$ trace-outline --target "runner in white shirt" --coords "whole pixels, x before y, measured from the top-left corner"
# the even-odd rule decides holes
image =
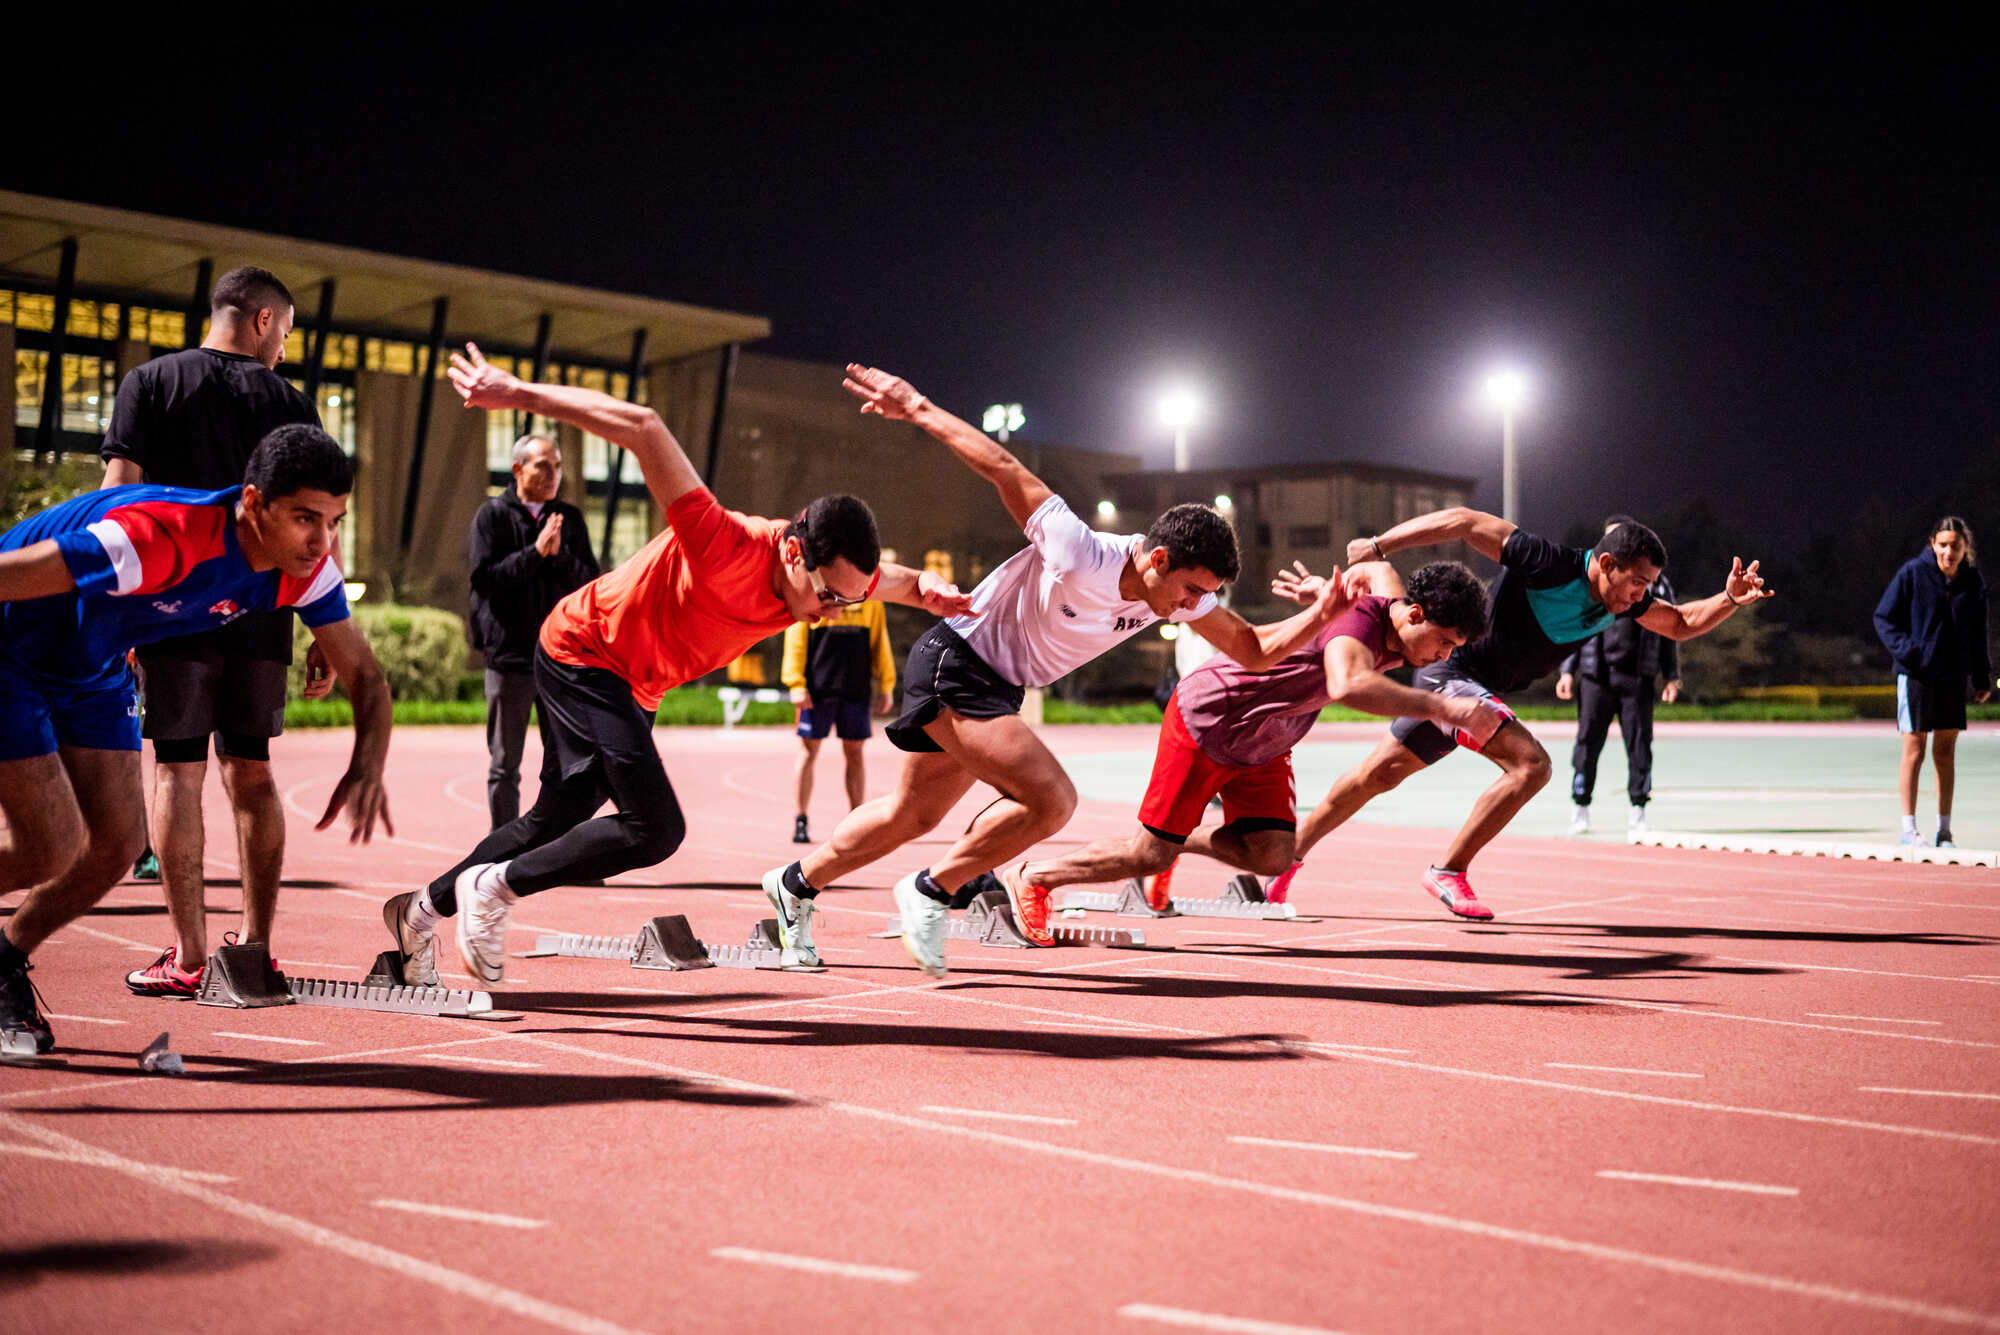
[[[932,627],[911,649],[904,677],[904,712],[886,733],[908,755],[895,793],[853,809],[828,841],[799,861],[766,873],[762,883],[778,914],[787,963],[817,964],[809,926],[817,891],[932,830],[977,781],[1000,792],[940,861],[899,881],[894,888],[906,948],[926,974],[943,977],[945,924],[954,891],[1061,830],[1075,809],[1076,794],[1060,763],[1018,715],[1026,686],[1045,686],[1159,620],[1183,622],[1252,671],[1272,666],[1309,640],[1341,607],[1337,581],[1313,605],[1281,623],[1254,627],[1215,601],[1220,588],[1239,573],[1235,533],[1221,514],[1201,505],[1178,505],[1163,513],[1142,536],[1096,533],[1004,448],[887,372],[850,364],[844,386],[862,401],[862,411],[917,424],[990,482],[1031,543],[997,568],[974,590],[972,612]],[[1047,892],[1031,885],[1006,885],[1016,921],[1032,943],[1051,946]]]

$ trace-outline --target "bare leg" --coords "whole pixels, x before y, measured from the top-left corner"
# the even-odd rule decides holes
[[[270,944],[280,886],[286,839],[286,829],[281,798],[275,785],[269,762],[218,755],[221,779],[234,809],[243,898],[242,942]]]
[[[1903,815],[1911,818],[1915,816],[1918,787],[1928,734],[1917,732],[1902,733],[1902,748],[1899,769],[1899,792]]]
[[[52,881],[66,869],[85,840],[83,819],[59,756],[51,754],[0,763],[0,812],[5,814],[5,827],[0,829],[0,896]]]
[[[1295,857],[1296,837],[1293,830],[1259,830],[1243,834],[1226,825],[1203,827],[1190,836],[1183,851],[1204,856],[1261,876],[1275,876],[1290,866]]]
[[[976,781],[950,755],[939,753],[908,753],[896,790],[890,795],[867,802],[849,812],[829,839],[799,861],[804,877],[815,887],[824,888],[933,829]]]
[[[860,806],[865,799],[865,761],[863,753],[864,740],[842,740],[842,746],[845,763],[845,787],[851,810]]]
[[[819,739],[801,738],[801,750],[796,761],[795,772],[796,814],[801,815],[807,814],[814,781],[815,764],[821,743]]]
[[[1466,822],[1437,865],[1442,868],[1464,872],[1481,849],[1502,831],[1524,804],[1549,781],[1553,769],[1544,749],[1528,730],[1515,720],[1504,724],[1481,753],[1502,769],[1502,775],[1481,794]]]
[[[1055,757],[1028,725],[1015,714],[991,719],[968,719],[945,710],[925,730],[965,772],[997,789],[1002,797],[981,812],[943,860],[931,865],[931,877],[942,890],[954,891],[974,877],[1004,865],[1065,826],[1076,806],[1076,791]]]
[[[1375,797],[1396,787],[1409,776],[1425,768],[1421,760],[1392,735],[1385,738],[1362,764],[1342,775],[1300,826],[1296,834],[1295,859],[1302,860],[1313,846],[1343,824]]]
[[[1940,823],[1948,825],[1955,792],[1955,758],[1956,744],[1959,734],[1958,730],[1940,730],[1933,733],[1932,756],[1937,785],[1937,807]]]
[[[1152,875],[1172,864],[1182,847],[1160,838],[1143,827],[1130,835],[1099,840],[1058,858],[1029,862],[1024,880],[1051,890],[1069,885],[1119,881],[1128,877]]]
[[[60,756],[0,763],[0,804],[10,824],[10,855],[19,867],[28,865],[21,851],[61,832],[70,840],[56,856],[70,855],[66,866],[33,889],[4,928],[6,936],[21,950],[31,952],[57,930],[92,908],[129,868],[145,842],[142,794],[138,752],[64,747]]]
[[[152,813],[152,843],[161,867],[161,881],[176,936],[177,958],[183,968],[194,968],[207,958],[204,864],[205,846],[202,800],[207,764],[205,759],[197,762],[155,764],[155,795]],[[244,867],[246,904],[248,868]]]

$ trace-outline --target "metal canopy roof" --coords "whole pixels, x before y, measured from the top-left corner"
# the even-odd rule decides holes
[[[769,321],[760,317],[167,217],[0,191],[0,272],[53,286],[65,237],[78,238],[77,286],[151,295],[161,307],[184,309],[191,298],[200,261],[212,259],[216,276],[239,264],[255,264],[274,271],[294,292],[300,326],[309,325],[320,281],[335,279],[334,326],[369,326],[427,341],[433,300],[449,298],[448,335],[455,341],[469,336],[522,347],[534,344],[539,316],[551,314],[553,355],[620,363],[630,357],[634,330],[645,328],[649,362],[667,361],[769,336]]]

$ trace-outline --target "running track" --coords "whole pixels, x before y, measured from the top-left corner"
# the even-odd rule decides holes
[[[65,1065],[0,1068],[0,1296],[9,1329],[696,1331],[881,1329],[1406,1332],[2000,1328],[2000,991],[1995,871],[1764,859],[1513,837],[1490,850],[1478,886],[1501,917],[1484,928],[1447,919],[1414,885],[1438,832],[1367,825],[1335,836],[1300,880],[1298,922],[1078,920],[1142,927],[1158,950],[1002,952],[953,941],[951,977],[925,981],[882,928],[891,878],[929,859],[938,841],[907,850],[821,900],[826,974],[634,972],[615,962],[511,961],[506,1023],[296,1009],[239,1012],[128,997],[117,980],[170,939],[156,889],[127,886],[36,957]],[[384,941],[377,903],[436,871],[483,830],[483,745],[472,730],[407,729],[395,739],[390,786],[401,838],[360,849],[309,828],[345,759],[345,734],[297,734],[276,757],[294,818],[277,957],[293,974],[357,978]],[[661,732],[694,833],[673,861],[599,889],[553,891],[517,911],[517,949],[539,928],[627,934],[654,912],[683,912],[707,940],[739,943],[766,909],[754,878],[788,855],[790,737],[776,730]],[[1060,752],[1131,750],[1135,792],[1152,753],[1150,730],[1049,729]],[[141,1075],[134,1054],[166,1028],[190,1078]],[[1127,829],[1129,805],[1087,801],[1066,838]],[[218,793],[211,791],[211,875],[235,875]],[[236,889],[211,887],[212,932],[232,926]],[[1211,894],[1223,875],[1188,868],[1177,889]],[[821,774],[820,826],[838,813],[832,771]]]

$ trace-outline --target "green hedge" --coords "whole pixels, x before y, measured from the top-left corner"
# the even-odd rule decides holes
[[[467,653],[464,620],[458,615],[438,609],[390,604],[362,604],[353,609],[354,620],[385,672],[402,720],[402,706],[413,703],[449,703],[458,701]],[[332,703],[298,701],[303,688],[305,656],[311,642],[309,630],[294,620],[294,659],[291,671],[291,696],[296,703]],[[345,705],[345,684],[336,687],[336,697]],[[302,722],[296,726],[325,726]]]

